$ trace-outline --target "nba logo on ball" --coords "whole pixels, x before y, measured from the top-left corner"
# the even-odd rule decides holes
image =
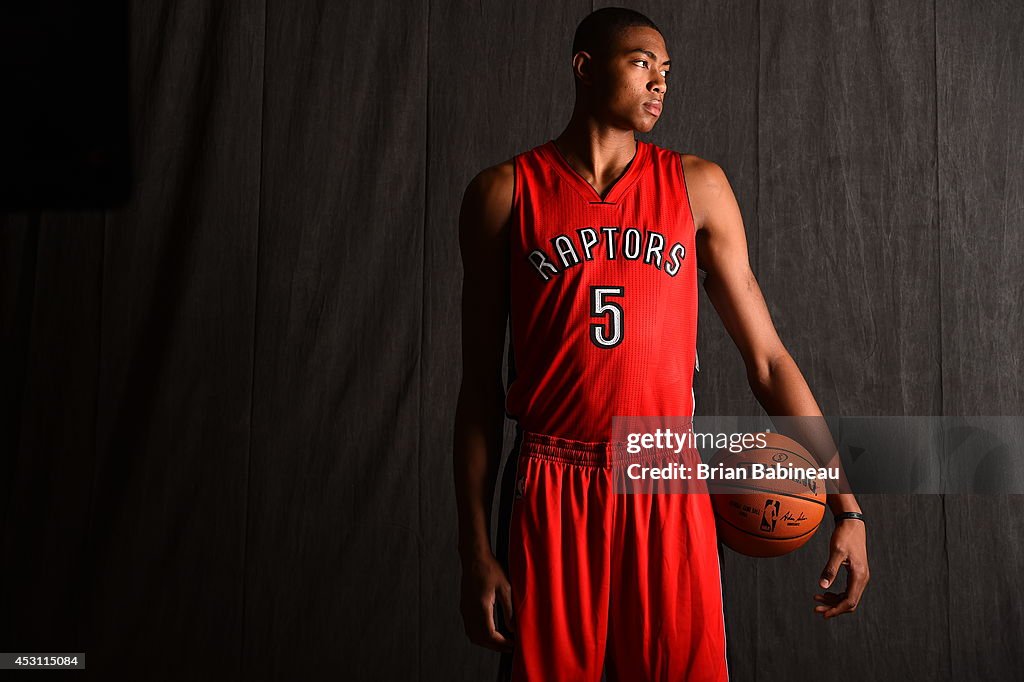
[[[770,499],[766,501],[761,520],[761,530],[771,532],[775,530],[776,523],[780,506],[778,501]]]

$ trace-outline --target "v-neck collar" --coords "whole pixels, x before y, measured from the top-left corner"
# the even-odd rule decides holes
[[[615,204],[634,183],[639,176],[649,157],[648,143],[640,140],[635,140],[636,148],[634,156],[621,176],[615,180],[602,198],[594,187],[573,168],[562,154],[555,143],[554,138],[545,143],[542,147],[550,158],[555,168],[563,178],[578,191],[586,202],[601,204]]]

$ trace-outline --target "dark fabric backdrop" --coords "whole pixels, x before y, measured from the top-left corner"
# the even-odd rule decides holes
[[[488,680],[498,657],[467,643],[459,615],[451,430],[460,373],[457,214],[463,189],[476,172],[559,134],[572,111],[571,32],[593,3],[467,2],[356,3],[301,0],[222,3],[169,1],[132,4],[130,15],[132,194],[127,206],[107,211],[20,211],[0,217],[2,618],[0,651],[86,651],[89,677],[133,676],[156,680],[203,679]],[[1024,174],[1024,11],[1018,3],[962,0],[840,1],[661,0],[634,5],[662,26],[675,65],[664,116],[647,140],[714,160],[726,169],[744,214],[751,260],[780,333],[827,415],[1021,415]],[[1019,496],[864,496],[873,580],[857,614],[826,622],[812,614],[816,580],[827,556],[828,531],[785,559],[753,560],[725,551],[723,569],[732,680],[1011,679],[1024,667],[1023,504]],[[758,414],[736,349],[702,293],[696,409],[703,414]]]

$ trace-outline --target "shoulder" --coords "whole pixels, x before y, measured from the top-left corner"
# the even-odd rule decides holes
[[[506,212],[510,211],[514,184],[514,161],[510,159],[501,163],[485,168],[477,173],[469,183],[465,191],[464,203],[468,203],[480,208],[486,208],[492,210],[497,210],[504,206]]]
[[[464,237],[473,234],[494,236],[504,230],[511,215],[514,184],[514,161],[511,159],[479,171],[467,185],[463,198],[461,223],[461,231]]]
[[[726,180],[724,170],[715,162],[701,157],[694,154],[680,153],[686,180],[692,190],[704,189],[709,186],[714,187],[720,186]]]
[[[470,182],[467,188],[467,194],[471,192],[486,198],[507,193],[510,200],[513,188],[514,178],[514,163],[512,158],[503,162],[479,171]]]
[[[709,188],[713,189],[721,187],[726,181],[725,173],[717,163],[694,154],[686,153],[652,144],[651,148],[654,154],[663,159],[682,164],[688,191],[701,191]]]
[[[722,193],[729,185],[725,172],[717,163],[693,154],[681,153],[684,176],[689,200],[695,223],[699,227],[704,224],[708,210]]]

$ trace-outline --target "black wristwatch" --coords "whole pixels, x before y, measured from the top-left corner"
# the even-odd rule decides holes
[[[861,512],[847,511],[845,512],[841,512],[834,515],[834,520],[837,525],[842,521],[846,519],[857,519],[864,522],[864,517]]]

